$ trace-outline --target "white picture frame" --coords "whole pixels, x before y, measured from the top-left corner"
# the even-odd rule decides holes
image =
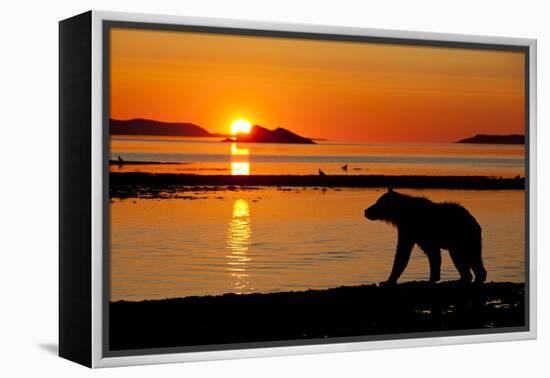
[[[315,25],[278,23],[251,21],[117,12],[92,11],[85,14],[90,23],[90,34],[91,80],[89,105],[91,109],[90,129],[81,131],[89,134],[91,148],[91,199],[91,229],[89,233],[91,244],[89,267],[91,277],[89,298],[91,311],[90,338],[81,342],[90,344],[89,359],[71,358],[71,352],[65,353],[66,357],[94,368],[150,364],[229,359],[382,349],[536,339],[536,251],[537,197],[536,184],[537,176],[536,153],[536,77],[537,45],[536,40],[530,39],[373,29]],[[105,244],[105,160],[108,153],[105,148],[104,82],[104,22],[121,22],[166,25],[179,25],[279,32],[307,33],[411,40],[435,43],[457,43],[523,46],[528,50],[528,123],[528,137],[525,144],[528,149],[528,165],[527,184],[529,221],[527,238],[528,246],[528,281],[526,292],[529,318],[527,330],[518,332],[475,334],[463,334],[433,337],[416,337],[358,342],[326,343],[277,347],[268,347],[189,352],[146,353],[122,356],[109,356],[104,349],[105,279],[104,272]],[[60,306],[68,313],[64,319],[74,316],[69,304]],[[63,342],[60,340],[60,351],[63,356]]]

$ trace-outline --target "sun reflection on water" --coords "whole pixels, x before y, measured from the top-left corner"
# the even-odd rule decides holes
[[[250,164],[248,160],[249,150],[248,148],[239,148],[236,143],[231,143],[231,175],[250,175]]]
[[[249,155],[249,149],[247,148],[239,148],[236,143],[232,143],[231,146],[231,154],[232,156],[239,155],[245,156]]]
[[[234,201],[232,217],[229,223],[227,238],[227,248],[231,251],[230,255],[226,256],[229,260],[227,270],[234,279],[233,288],[237,294],[254,288],[250,288],[248,269],[247,271],[248,263],[252,260],[248,255],[248,250],[251,243],[251,231],[249,205],[247,201],[242,199],[238,199]]]
[[[249,175],[250,171],[250,166],[248,162],[231,162],[231,175]]]

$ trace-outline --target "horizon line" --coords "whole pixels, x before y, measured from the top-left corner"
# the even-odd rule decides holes
[[[407,141],[400,141],[386,142],[358,139],[351,140],[347,139],[335,139],[320,137],[301,136],[316,141],[343,142],[347,142],[389,144],[434,144],[445,143],[456,144],[463,140],[479,136],[504,137],[518,136],[525,137],[525,134],[514,133],[510,134],[493,134],[481,132],[476,133],[476,134],[464,137],[460,139],[451,141],[421,141],[417,142]],[[230,137],[235,135],[228,133],[212,132],[206,127],[196,123],[188,121],[168,121],[144,117],[118,118],[109,117],[109,121],[123,121],[121,122],[138,120],[149,121],[168,124],[178,124],[193,125],[202,128],[211,135],[203,138],[214,137]],[[280,128],[293,132],[288,128],[278,126],[272,129],[266,126],[254,123],[252,127],[257,126],[267,129],[271,131]],[[175,137],[173,136],[142,134],[132,134],[128,136],[154,136]],[[190,137],[197,138],[199,137],[187,136],[174,136],[177,137]],[[255,142],[246,142],[250,144]],[[117,135],[125,135],[123,134],[114,134]]]

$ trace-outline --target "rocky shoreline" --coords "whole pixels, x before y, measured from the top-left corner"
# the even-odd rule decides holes
[[[216,296],[190,297],[136,302],[122,301],[109,303],[109,342],[111,350],[121,350],[279,341],[301,340],[311,342],[329,338],[387,335],[403,335],[420,332],[424,333],[447,331],[487,332],[497,328],[502,332],[517,330],[526,325],[525,285],[521,283],[488,283],[478,286],[449,281],[437,284],[425,282],[410,282],[388,287],[368,285],[298,292],[285,292],[261,294],[228,294]]]

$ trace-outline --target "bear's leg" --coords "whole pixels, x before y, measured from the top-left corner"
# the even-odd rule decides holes
[[[479,254],[474,257],[471,267],[475,275],[475,281],[473,281],[477,284],[481,284],[485,282],[487,274],[482,262],[481,255]]]
[[[475,275],[475,284],[482,284],[486,279],[487,273],[483,265],[482,256],[482,250],[481,233],[476,234],[476,238],[472,241],[472,245],[470,249],[471,251],[471,268]]]
[[[391,285],[395,284],[405,269],[408,263],[412,249],[414,245],[414,241],[406,232],[398,231],[398,239],[396,252],[392,269],[391,273],[387,281],[381,282],[381,285]]]
[[[441,250],[438,248],[432,248],[424,250],[429,259],[430,269],[430,275],[429,282],[434,283],[440,281],[441,258]]]
[[[462,249],[453,248],[449,250],[450,256],[461,277],[461,281],[469,283],[472,281],[472,275],[470,271],[470,265],[467,258],[467,252]]]

